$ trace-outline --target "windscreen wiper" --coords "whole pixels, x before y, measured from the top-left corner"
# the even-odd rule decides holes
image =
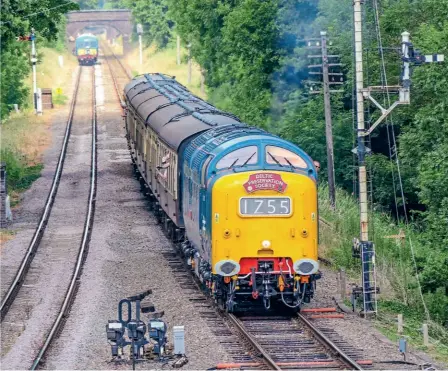
[[[245,166],[252,158],[256,153],[255,151],[241,166]]]
[[[229,169],[233,167],[237,162],[239,159],[238,157],[228,168]]]
[[[296,169],[296,168],[285,156],[284,158],[290,166],[294,169]]]
[[[272,155],[269,151],[267,152],[270,157],[280,166],[283,167],[283,165]]]

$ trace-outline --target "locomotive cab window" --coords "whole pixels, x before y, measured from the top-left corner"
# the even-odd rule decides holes
[[[258,162],[258,146],[247,146],[249,147],[244,147],[236,150],[224,156],[216,165],[216,169],[222,169],[255,164]]]
[[[266,154],[265,152],[266,162],[269,164],[277,165],[286,167],[303,168],[307,168],[305,160],[298,155],[286,149],[280,147],[272,146],[266,146]]]

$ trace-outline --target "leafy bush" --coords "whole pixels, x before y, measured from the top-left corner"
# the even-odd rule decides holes
[[[30,187],[33,182],[40,177],[40,173],[43,168],[42,164],[28,166],[26,159],[20,152],[6,148],[2,148],[0,152],[1,161],[6,163],[8,193],[20,192]]]

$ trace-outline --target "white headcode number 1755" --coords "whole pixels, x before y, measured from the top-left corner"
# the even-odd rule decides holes
[[[240,213],[244,215],[291,215],[291,202],[290,198],[285,197],[271,198],[240,198]]]

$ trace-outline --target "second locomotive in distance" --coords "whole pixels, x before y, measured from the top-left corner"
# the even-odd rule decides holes
[[[92,34],[82,34],[76,38],[75,43],[75,54],[77,57],[79,65],[93,65],[97,62],[98,54],[99,47],[98,38]]]
[[[316,279],[320,278],[317,249],[318,239],[317,173],[311,158],[299,147],[263,130],[245,125],[234,115],[224,112],[195,96],[173,78],[162,74],[146,74],[134,78],[125,88],[126,116],[126,128],[133,159],[144,186],[148,188],[156,216],[169,237],[180,246],[189,263],[223,309],[233,312],[261,307],[267,310],[279,304],[298,310],[313,297]]]

